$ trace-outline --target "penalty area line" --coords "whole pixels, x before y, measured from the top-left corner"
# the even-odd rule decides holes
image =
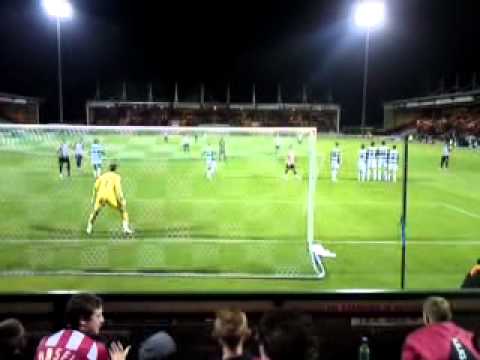
[[[170,245],[181,244],[248,244],[255,245],[253,244],[300,245],[304,244],[303,239],[295,240],[261,239],[237,239],[219,238],[215,239],[207,238],[144,238],[126,237],[122,238],[118,238],[95,238],[49,239],[33,239],[29,240],[21,239],[2,239],[0,244],[19,245],[60,244],[80,245],[85,244],[123,245],[122,246],[149,244],[158,245],[166,244]],[[315,240],[315,243],[329,245],[401,245],[401,239],[397,240],[326,240],[328,241]],[[480,245],[480,240],[446,240],[442,241],[430,240],[407,240],[407,245],[433,245],[437,246],[468,245]]]
[[[318,279],[318,275],[300,274],[296,275],[292,274],[263,274],[241,273],[226,273],[206,272],[202,273],[198,272],[156,272],[148,270],[144,271],[83,271],[79,270],[65,271],[39,271],[19,270],[17,271],[0,271],[0,276],[94,276],[139,277],[152,278],[150,277],[163,278],[175,277],[180,278],[216,278],[239,279],[273,279],[296,280],[314,280]]]
[[[473,218],[480,219],[480,215],[476,213],[471,212],[462,208],[446,203],[442,202],[443,203],[438,203],[442,206],[448,209],[453,211]]]

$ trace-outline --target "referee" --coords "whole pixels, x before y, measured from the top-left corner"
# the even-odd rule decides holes
[[[69,178],[70,176],[70,163],[69,152],[69,148],[68,144],[64,141],[60,146],[58,150],[59,167],[60,177],[61,178],[63,178],[63,167],[65,163],[66,165]]]
[[[447,140],[444,145],[443,147],[441,159],[441,169],[444,169],[442,168],[448,169],[451,149],[449,144]]]

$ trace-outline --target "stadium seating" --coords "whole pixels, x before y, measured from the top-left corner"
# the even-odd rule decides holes
[[[277,110],[265,111],[227,109],[223,108],[215,109],[177,109],[171,108],[165,109],[158,107],[137,107],[132,106],[116,106],[108,108],[95,108],[92,124],[99,125],[157,126],[177,125],[182,126],[195,126],[209,124],[229,124],[229,126],[237,126],[248,127],[255,126],[284,127],[288,126],[307,127],[313,126],[322,132],[336,131],[336,113],[332,111],[301,110],[303,111]]]
[[[414,131],[422,137],[428,136],[435,137],[455,136],[459,138],[471,136],[480,137],[480,107],[470,107],[468,108],[448,108],[437,111],[424,112],[426,111],[410,112],[401,115],[401,120],[398,125],[388,130],[387,134],[405,134]]]
[[[171,334],[177,343],[179,359],[210,359],[218,354],[218,346],[212,336],[213,321],[217,308],[236,307],[246,311],[252,329],[256,329],[263,312],[274,309],[284,309],[305,311],[313,316],[316,331],[320,340],[321,359],[351,359],[356,358],[361,336],[369,336],[372,359],[400,358],[401,347],[406,335],[421,324],[422,301],[430,294],[424,293],[392,293],[332,294],[318,295],[266,294],[234,295],[103,295],[106,322],[103,333],[106,340],[120,340],[133,346],[129,359],[136,360],[139,344],[150,335],[160,330],[164,330]],[[15,317],[22,321],[29,334],[26,358],[31,359],[36,345],[41,337],[62,327],[64,307],[70,294],[46,294],[42,295],[5,295],[0,298],[0,319]],[[476,293],[465,292],[442,294],[451,300],[455,314],[454,320],[468,329],[474,329],[480,321],[479,314],[480,307]],[[247,349],[257,352],[254,337],[247,343]]]

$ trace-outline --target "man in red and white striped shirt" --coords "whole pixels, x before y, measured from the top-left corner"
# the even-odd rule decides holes
[[[73,296],[67,304],[66,313],[67,321],[69,328],[61,330],[49,336],[44,337],[40,342],[36,351],[35,360],[107,360],[110,358],[108,350],[104,344],[91,338],[98,335],[104,322],[102,301],[99,297],[89,294],[79,294]]]

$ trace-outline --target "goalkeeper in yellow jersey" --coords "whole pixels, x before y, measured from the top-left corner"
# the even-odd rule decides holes
[[[91,234],[94,223],[101,209],[106,205],[107,205],[119,211],[122,217],[124,234],[128,235],[133,233],[129,226],[128,215],[126,208],[126,202],[121,185],[121,177],[116,173],[117,165],[113,162],[110,166],[110,170],[97,178],[94,185],[92,201],[94,208],[89,218],[87,226],[87,234]]]

